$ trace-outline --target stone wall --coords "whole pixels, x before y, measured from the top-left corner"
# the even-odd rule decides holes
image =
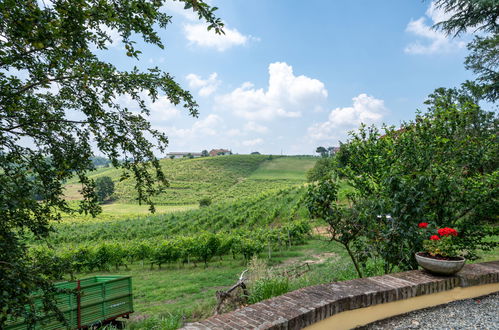
[[[319,285],[304,288],[224,314],[214,316],[202,321],[186,325],[183,329],[300,329],[330,317],[338,313],[400,300],[451,290],[459,287],[463,288],[494,283],[499,283],[499,261],[465,265],[459,273],[453,276],[436,276],[423,271],[411,271],[391,274],[387,275]]]

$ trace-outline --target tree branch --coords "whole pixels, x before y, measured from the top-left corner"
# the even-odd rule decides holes
[[[17,94],[21,94],[27,91],[28,90],[33,88],[39,85],[46,83],[59,81],[76,78],[80,76],[74,75],[70,76],[63,76],[45,80],[46,81],[42,81],[34,82],[30,84],[26,85],[18,90],[17,93]]]
[[[88,122],[86,121],[80,121],[66,120],[63,119],[59,120],[53,120],[33,121],[29,122],[10,127],[6,128],[1,128],[0,126],[0,131],[8,132],[13,133],[17,133],[12,131],[27,125],[37,125],[45,123],[58,123],[79,124],[88,124]]]

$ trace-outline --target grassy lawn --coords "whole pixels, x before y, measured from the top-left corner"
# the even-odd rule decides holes
[[[139,217],[147,216],[151,215],[148,205],[113,203],[102,205],[102,213],[93,218],[89,215],[63,215],[63,223],[72,223],[81,221],[92,222],[103,222],[111,220],[122,220]],[[197,209],[200,207],[196,204],[191,205],[156,205],[156,214],[167,214]]]
[[[182,314],[189,320],[195,320],[210,316],[216,303],[215,292],[229,287],[235,283],[242,271],[248,267],[242,260],[234,260],[229,256],[225,256],[222,261],[211,262],[206,269],[203,265],[171,265],[160,269],[156,267],[151,270],[148,264],[142,265],[138,263],[129,266],[130,270],[125,270],[79,274],[78,277],[82,277],[103,274],[110,274],[129,275],[133,276],[134,307],[135,311],[133,318],[140,319],[146,316],[158,316],[174,314]],[[266,261],[268,265],[282,269],[291,269],[306,262],[310,264],[311,270],[300,278],[290,283],[290,288],[294,289],[305,286],[332,281],[354,278],[355,274],[348,258],[340,246],[322,241],[314,238],[305,244],[291,247],[289,250],[275,251],[269,260],[267,253],[262,253],[259,258]]]
[[[285,158],[278,158],[270,161],[266,161],[255,171],[249,176],[249,179],[276,179],[295,180],[302,181],[306,180],[306,172],[313,167],[317,159],[310,157],[287,157]]]

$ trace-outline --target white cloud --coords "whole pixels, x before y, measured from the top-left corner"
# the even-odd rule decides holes
[[[223,29],[226,34],[216,34],[214,30],[207,31],[207,24],[203,23],[199,23],[195,24],[188,24],[184,25],[184,32],[191,45],[192,44],[203,47],[212,47],[222,52],[234,46],[246,45],[249,40],[257,40],[257,38],[241,34],[237,29],[232,29],[226,26]]]
[[[37,3],[40,8],[44,9],[46,8],[50,8],[50,9],[54,7],[54,5],[53,1],[49,0],[37,0]]]
[[[207,79],[203,79],[198,75],[191,73],[186,76],[187,82],[188,80],[189,87],[195,89],[199,89],[199,96],[208,96],[212,94],[212,93],[216,91],[221,82],[217,78],[217,73],[212,73]]]
[[[433,25],[449,19],[452,15],[452,13],[446,12],[436,7],[434,2],[431,2],[426,12],[426,17],[422,17],[416,20],[411,20],[406,27],[406,32],[411,33],[420,39],[411,43],[405,47],[404,52],[411,54],[430,54],[451,52],[465,47],[466,42],[446,36],[444,32],[438,30],[432,29]],[[430,24],[427,24],[427,19],[430,19]]]
[[[264,133],[268,132],[268,128],[266,126],[260,125],[252,121],[245,124],[244,129],[249,132]]]
[[[116,48],[122,45],[122,38],[118,30],[112,28],[106,25],[102,24],[98,27],[100,27],[101,31],[105,33],[110,39],[111,40],[108,40],[104,43],[105,47],[110,48]],[[93,43],[91,43],[90,48],[93,50],[97,50],[97,44]],[[93,29],[91,29],[92,34],[93,33],[97,33],[97,30]]]
[[[167,134],[178,138],[187,139],[191,140],[201,136],[214,136],[218,134],[218,128],[222,126],[223,120],[220,116],[213,114],[209,114],[206,118],[198,120],[193,124],[191,128],[184,129],[180,129],[175,127],[169,127],[167,130]]]
[[[321,81],[304,76],[294,76],[292,67],[286,63],[282,62],[277,62],[269,64],[269,81],[268,90],[256,89],[253,84],[248,82],[244,83],[230,93],[218,97],[216,101],[218,108],[233,111],[235,115],[252,121],[259,120],[271,120],[280,117],[296,118],[301,116],[303,110],[314,110],[319,107],[326,100],[328,93]]]
[[[353,129],[357,127],[362,123],[369,124],[380,122],[386,111],[384,101],[362,93],[352,99],[353,103],[351,107],[337,108],[331,111],[327,121],[322,123],[317,123],[308,128],[308,135],[313,140],[339,140],[348,129]]]
[[[256,139],[242,141],[241,145],[242,144],[244,146],[250,146],[248,147],[260,145],[264,143],[264,140],[260,138],[256,138]]]
[[[171,16],[178,15],[190,21],[195,21],[197,18],[197,16],[192,9],[184,9],[185,3],[180,1],[165,1],[164,5],[162,6],[161,11]]]
[[[454,12],[446,12],[440,8],[436,6],[435,2],[433,1],[432,1],[429,6],[425,14],[432,19],[433,23],[436,24],[448,20],[453,16]]]
[[[234,129],[229,129],[226,133],[229,137],[233,137],[240,136],[244,134],[240,129],[238,129],[232,128]]]
[[[158,126],[163,126],[169,121],[181,115],[181,111],[174,106],[169,100],[167,96],[161,95],[153,102],[148,96],[146,92],[143,92],[139,95],[146,101],[146,105],[150,110],[150,114],[149,119],[153,125]],[[130,110],[136,112],[140,112],[139,108],[137,104],[130,95],[126,94],[127,95],[121,95],[117,98],[117,102],[121,105],[128,108]]]

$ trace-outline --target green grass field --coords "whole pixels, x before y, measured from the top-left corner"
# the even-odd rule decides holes
[[[280,158],[277,158],[273,160],[268,160],[264,162],[250,175],[248,179],[253,180],[294,180],[302,182],[306,180],[306,172],[313,167],[316,161],[316,158],[308,157],[284,157]]]
[[[83,223],[87,224],[97,222],[105,222],[111,220],[124,220],[132,218],[151,216],[150,210],[148,205],[129,204],[121,203],[110,203],[101,205],[102,209],[102,212],[94,218],[89,215],[77,214],[63,214],[62,219],[62,224],[71,223]],[[159,205],[155,206],[156,210],[155,213],[156,215],[173,213],[198,209],[200,205],[196,204],[190,205]]]
[[[130,266],[130,270],[113,271],[109,274],[133,275],[133,283],[135,312],[132,319],[136,322],[145,316],[154,317],[173,315],[182,315],[186,317],[186,322],[210,316],[216,304],[215,291],[229,287],[235,283],[243,270],[248,268],[248,265],[240,261],[235,261],[226,256],[222,261],[211,263],[208,267],[178,264],[163,268],[150,270],[147,265],[135,264]],[[355,272],[349,261],[348,257],[341,247],[315,238],[303,245],[295,246],[288,250],[274,253],[270,260],[263,252],[258,258],[281,271],[290,270],[308,261],[311,269],[307,274],[289,284],[292,289],[337,280],[355,278]],[[102,274],[101,272],[81,274],[87,276]]]

